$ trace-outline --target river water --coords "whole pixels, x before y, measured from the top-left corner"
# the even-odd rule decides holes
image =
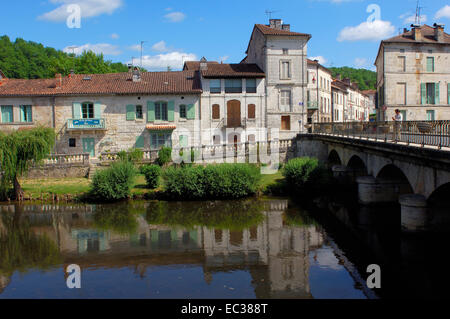
[[[381,233],[371,219],[371,212],[360,211],[356,213],[341,207],[331,208],[331,215],[322,211],[312,213],[298,206],[289,200],[265,198],[235,201],[185,202],[141,201],[109,205],[92,205],[64,204],[52,205],[32,204],[0,205],[0,298],[247,298],[328,298],[361,299],[387,297],[391,288],[385,275],[387,291],[366,288],[367,266],[372,263],[391,268],[400,244],[389,251],[385,246],[383,235],[390,226],[383,226]],[[81,289],[68,289],[66,267],[72,264],[81,266]]]

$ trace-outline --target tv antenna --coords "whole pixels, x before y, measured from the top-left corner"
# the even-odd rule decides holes
[[[140,46],[140,66],[142,70],[143,64],[143,44],[149,41],[141,41]]]
[[[415,23],[416,24],[420,25],[421,19],[421,10],[425,7],[421,7],[420,4],[420,0],[417,0],[416,10]]]
[[[272,14],[280,11],[276,11],[272,10],[273,11],[266,10],[265,13],[269,18],[270,20],[272,18]]]

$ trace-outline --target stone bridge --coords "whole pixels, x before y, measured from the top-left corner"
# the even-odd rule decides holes
[[[332,169],[335,176],[342,182],[357,182],[359,201],[366,205],[399,202],[402,208],[402,228],[406,231],[416,231],[425,230],[430,221],[429,207],[435,203],[437,198],[448,200],[450,196],[450,152],[446,150],[440,150],[435,147],[404,145],[396,143],[383,142],[351,137],[336,136],[323,134],[301,134],[296,137],[296,157],[306,156],[318,158],[322,163],[327,163]],[[450,213],[450,206],[446,206],[446,210]]]

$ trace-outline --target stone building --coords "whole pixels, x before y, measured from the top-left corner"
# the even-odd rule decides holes
[[[405,28],[402,34],[381,42],[375,64],[377,68],[377,86],[380,120],[389,120],[393,117],[395,109],[399,109],[403,114],[403,120],[448,120],[450,116],[450,35],[444,32],[444,26],[436,24],[432,27],[427,25],[412,25],[411,31]]]
[[[326,68],[317,61],[308,59],[307,63],[308,67],[307,80],[307,98],[308,120],[309,123],[318,122],[331,122],[333,117],[331,103],[332,102],[331,95],[332,88],[331,84],[333,80],[331,71]]]

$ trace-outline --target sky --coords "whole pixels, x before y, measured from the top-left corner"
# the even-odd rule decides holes
[[[197,60],[204,56],[207,60],[222,61],[226,63],[239,63],[244,57],[254,24],[268,24],[269,15],[266,11],[271,11],[271,17],[282,19],[284,23],[291,25],[291,31],[309,33],[312,37],[308,44],[308,57],[317,59],[327,67],[347,66],[374,70],[374,63],[380,41],[395,35],[414,22],[417,0],[270,0],[232,0],[224,1],[188,0],[169,0],[165,1],[143,0],[2,0],[0,35],[7,35],[13,40],[20,38],[77,54],[87,49],[104,54],[107,61],[140,64],[141,41],[145,41],[143,45],[143,66],[152,71],[166,70],[169,65],[174,70],[182,69],[183,61]],[[432,25],[436,22],[450,25],[450,6],[447,0],[420,0],[421,14],[421,23]]]

